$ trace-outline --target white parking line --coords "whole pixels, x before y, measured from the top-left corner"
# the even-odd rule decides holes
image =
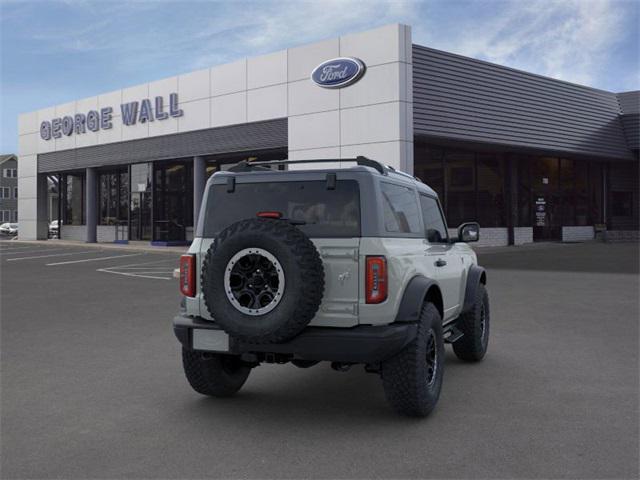
[[[9,255],[21,254],[25,254],[26,251],[30,251],[40,253],[47,253],[65,251],[69,250],[67,249],[29,249],[25,250],[21,249],[16,249],[15,251],[11,250],[12,251],[1,251],[0,249],[0,256]]]
[[[95,261],[99,261],[118,258],[122,258],[135,256],[144,255],[144,253],[135,253],[137,254],[120,255],[104,257],[93,258],[78,260],[76,260],[46,264],[46,266],[54,266],[70,264],[88,262]]]
[[[91,250],[89,251],[73,252],[54,254],[40,255],[30,256],[28,257],[10,258],[6,260],[8,262],[25,260],[43,258],[74,255],[81,254],[96,253],[96,250]]]
[[[99,272],[109,273],[119,275],[131,277],[145,278],[149,279],[172,280],[172,277],[163,277],[152,275],[147,275],[139,273],[135,273],[121,272],[103,269],[98,269]]]
[[[164,259],[158,261],[139,263],[120,266],[116,266],[99,269],[96,271],[124,276],[133,277],[166,280],[172,280],[173,266],[152,266],[161,263],[165,263],[169,262],[175,265],[175,260],[171,259]],[[165,274],[168,276],[158,276],[161,274]]]

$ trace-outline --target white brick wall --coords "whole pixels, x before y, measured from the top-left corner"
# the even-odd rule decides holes
[[[595,235],[594,228],[593,226],[562,226],[562,242],[581,242],[586,241],[593,240]]]
[[[499,228],[480,228],[480,240],[474,245],[481,246],[504,246],[508,245],[508,228],[497,227]]]
[[[514,227],[514,245],[522,245],[528,243],[533,243],[533,227]]]
[[[640,241],[640,231],[636,230],[609,230],[605,232],[604,238],[606,242],[614,243],[617,242],[636,242]]]
[[[61,240],[69,240],[86,241],[86,225],[62,225],[61,230]]]
[[[97,225],[97,242],[114,242],[116,239],[116,225]],[[118,240],[128,240],[128,226],[118,226]]]
[[[504,246],[508,245],[508,229],[503,227],[489,228],[480,228],[480,237],[479,241],[472,244],[472,245],[481,247],[486,246]],[[450,238],[457,237],[457,228],[449,228],[448,230]]]

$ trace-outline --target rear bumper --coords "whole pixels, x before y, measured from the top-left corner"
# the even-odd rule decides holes
[[[307,327],[303,332],[288,342],[273,344],[246,344],[233,338],[229,338],[229,353],[235,354],[250,353],[265,353],[289,356],[294,359],[345,362],[352,363],[378,363],[396,354],[415,338],[417,331],[417,323],[394,323],[389,325],[375,326],[363,325],[349,328]],[[184,348],[193,349],[192,345],[193,329],[221,330],[214,322],[195,317],[179,315],[173,319],[174,333]]]

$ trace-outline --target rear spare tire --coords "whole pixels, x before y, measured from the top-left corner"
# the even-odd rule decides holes
[[[273,343],[286,341],[298,334],[311,320],[320,306],[324,289],[324,271],[322,261],[313,243],[302,231],[283,220],[257,218],[236,222],[222,231],[205,256],[202,272],[202,290],[205,303],[212,317],[229,335],[247,343]]]

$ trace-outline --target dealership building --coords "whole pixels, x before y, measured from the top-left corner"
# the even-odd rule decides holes
[[[61,219],[60,238],[84,241],[147,241],[167,245],[190,242],[207,177],[244,159],[254,160],[368,157],[417,176],[438,192],[451,229],[465,221],[479,221],[483,245],[521,244],[536,241],[583,241],[599,237],[609,240],[638,239],[639,219],[640,91],[615,93],[561,81],[413,44],[410,26],[394,24],[189,73],[90,97],[19,116],[19,238],[47,239],[49,220]]]

